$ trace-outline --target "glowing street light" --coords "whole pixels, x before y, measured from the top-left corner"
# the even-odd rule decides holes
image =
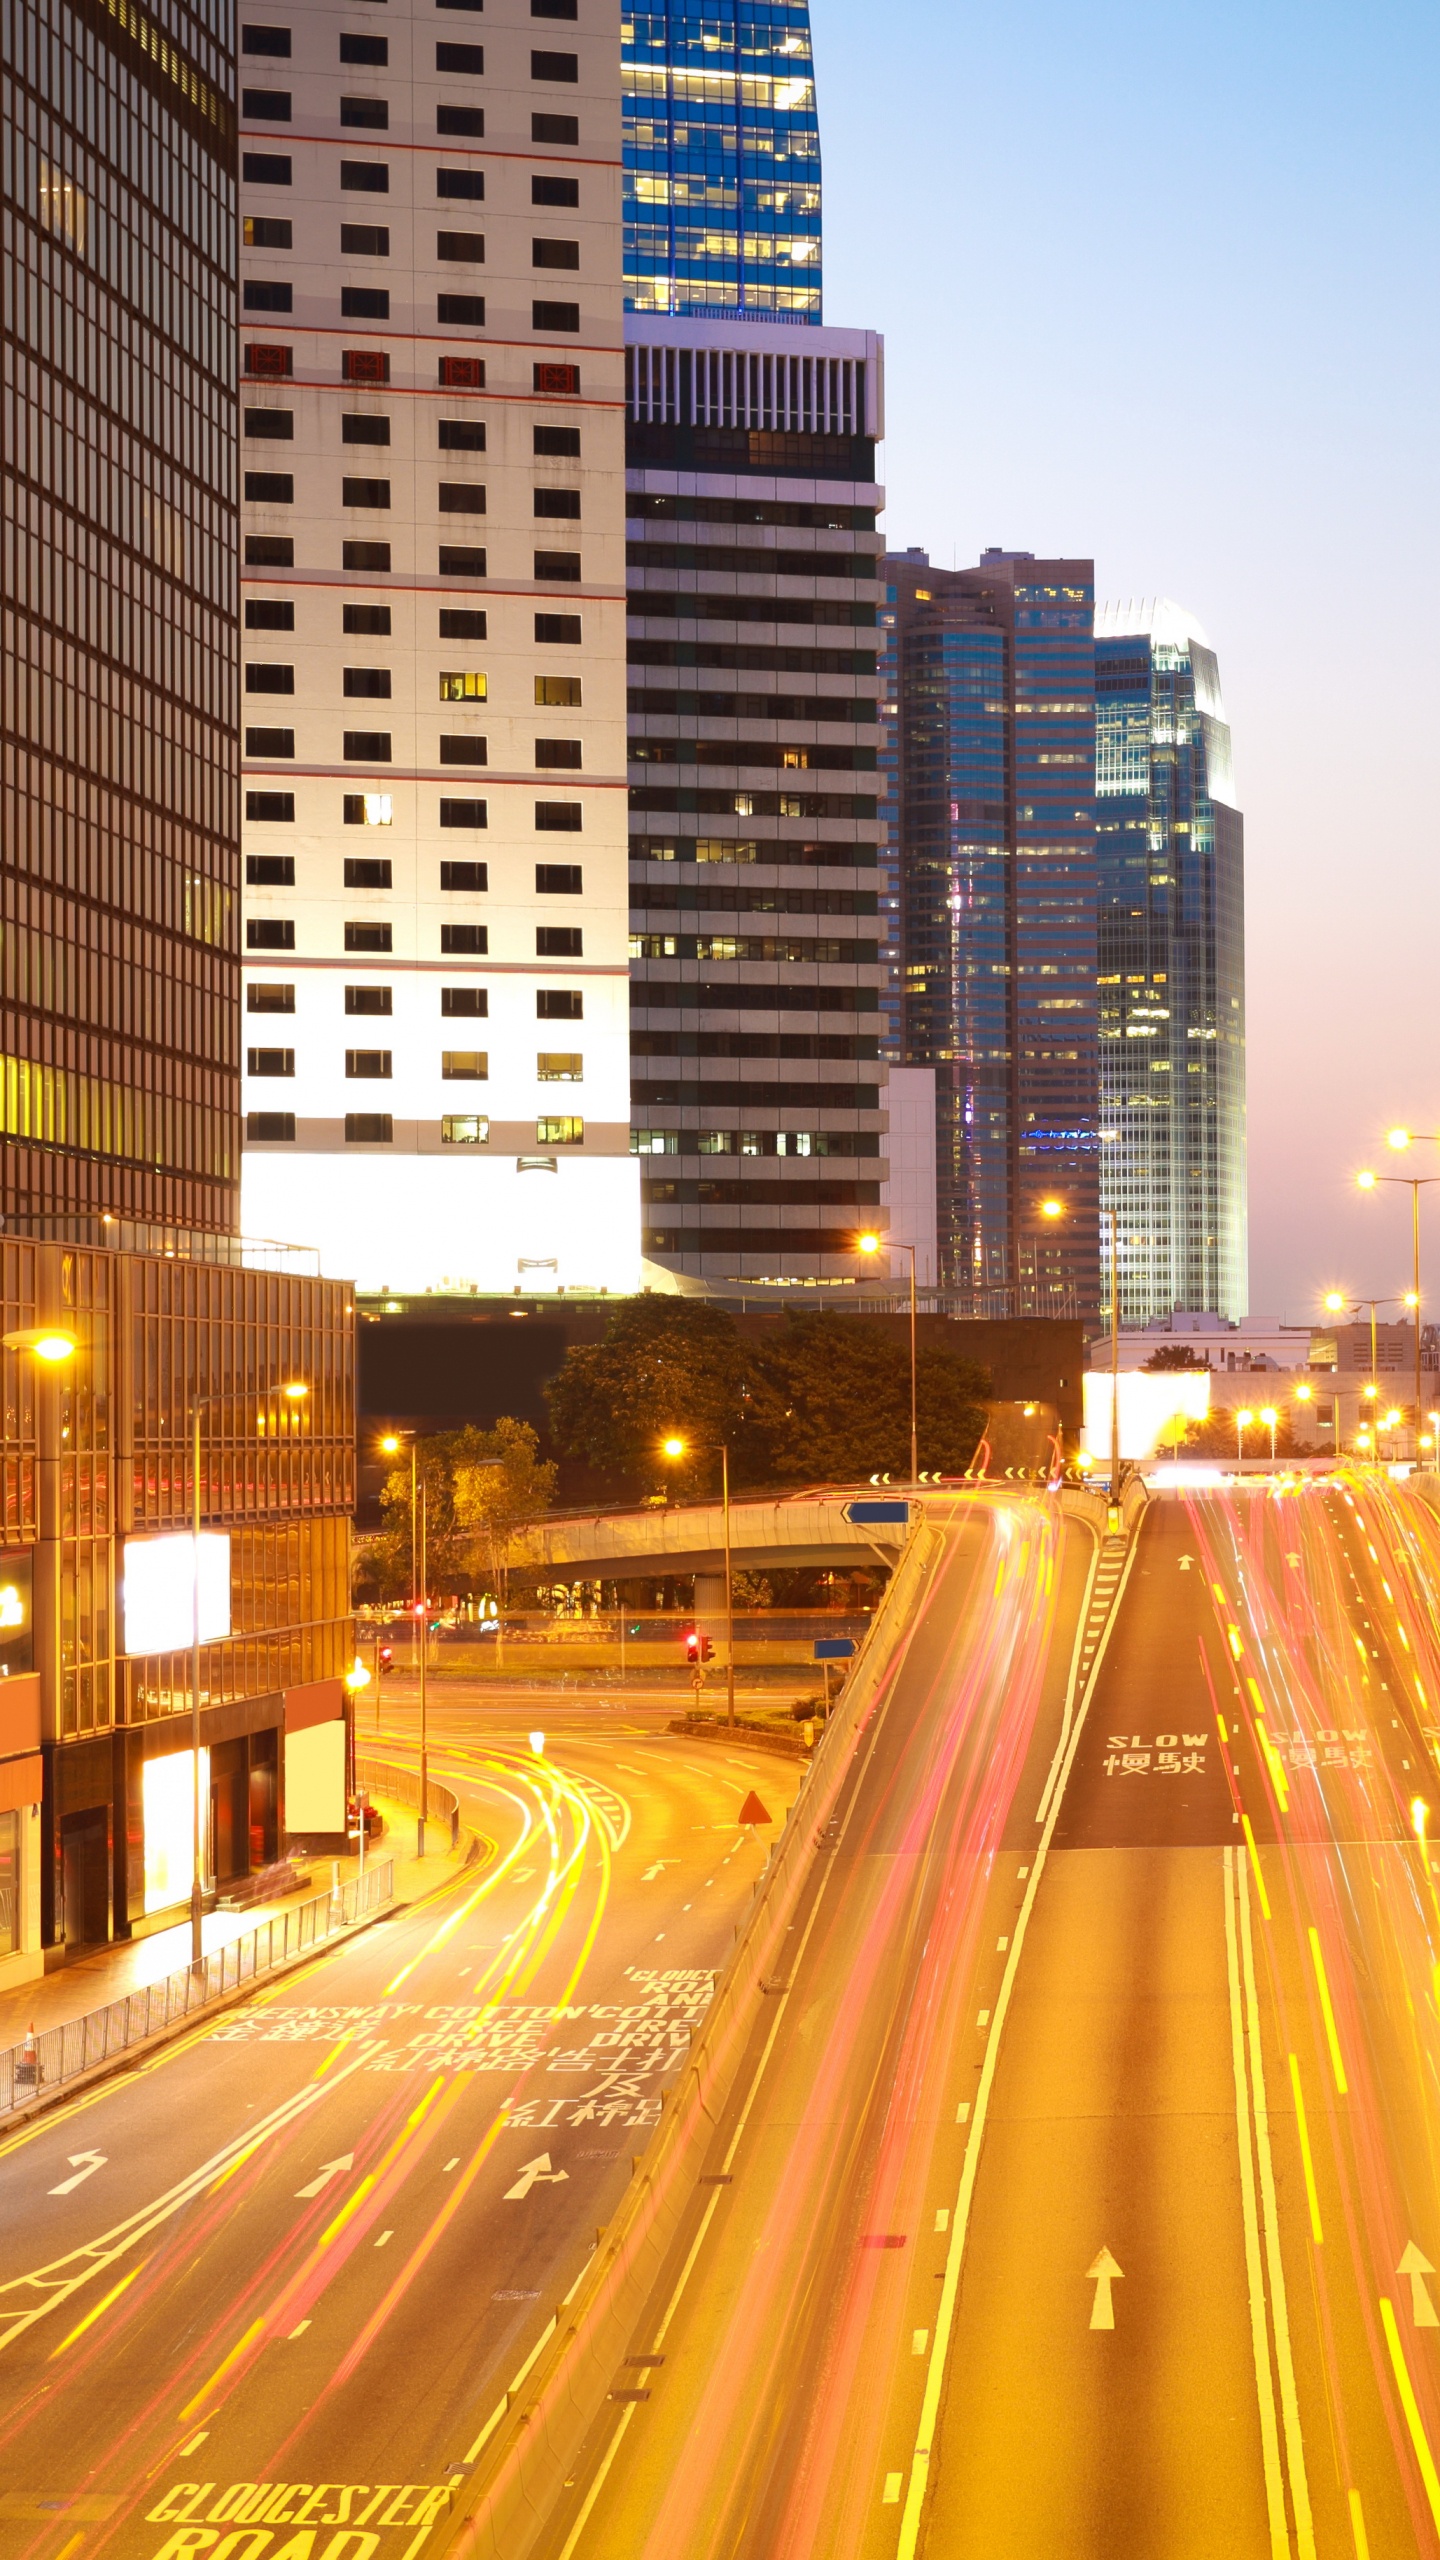
[[[871,1258],[882,1252],[891,1253],[897,1249],[910,1255],[910,1352],[911,1386],[910,1483],[913,1490],[918,1484],[917,1318],[917,1246],[898,1241],[874,1231],[864,1231],[856,1238],[855,1249],[862,1257]]]
[[[71,1333],[52,1326],[9,1330],[0,1339],[5,1349],[27,1352],[48,1365],[61,1365],[74,1356],[78,1348],[77,1338]]]
[[[1270,1452],[1273,1465],[1276,1455],[1276,1431],[1279,1417],[1277,1409],[1272,1406],[1268,1406],[1260,1410],[1259,1421],[1268,1428],[1270,1437]]]
[[[728,1472],[728,1443],[694,1445],[694,1454],[719,1452],[722,1459],[722,1492],[726,1626],[727,1721],[732,1728],[736,1723],[735,1700],[733,1608],[730,1503]],[[671,1460],[684,1456],[689,1445],[680,1434],[670,1434],[661,1442],[662,1453]]]
[[[1237,1442],[1237,1464],[1243,1468],[1244,1450],[1244,1431],[1255,1421],[1255,1414],[1249,1409],[1239,1409],[1236,1414]]]

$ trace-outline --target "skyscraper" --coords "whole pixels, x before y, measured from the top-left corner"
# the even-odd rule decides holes
[[[6,423],[0,442],[0,498],[5,556],[0,865],[0,1204],[6,1211],[87,1210],[219,1229],[232,1223],[238,1181],[236,659],[234,339],[234,74],[230,12],[217,0],[175,0],[162,34],[143,13],[19,0],[6,17],[3,112]]]
[[[1240,1319],[1248,1312],[1243,907],[1243,822],[1237,806],[1217,661],[1195,617],[1168,599],[1105,606],[1096,620],[1096,739],[1102,1203],[1117,1213],[1122,1321],[1140,1325],[1178,1309]]]
[[[886,558],[881,667],[885,894],[897,897],[902,1062],[936,1068],[938,1218],[941,1283],[961,1307],[979,1313],[1086,1313],[1098,1304],[1093,564],[993,551],[966,572],[935,570],[914,550]],[[1059,1219],[1044,1215],[1047,1198],[1063,1204]]]
[[[273,1],[241,34],[246,940],[246,1225],[316,1239],[325,1265],[373,1290],[635,1284],[639,1188],[629,1153],[626,899],[619,59],[613,28],[536,23],[575,16],[575,6],[492,0],[484,15],[396,0],[381,13]]]
[[[638,312],[695,318],[732,316],[818,324],[822,313],[821,172],[808,0],[654,0],[624,20],[625,268],[627,306]]]

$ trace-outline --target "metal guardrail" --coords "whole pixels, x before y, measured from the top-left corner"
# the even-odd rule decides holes
[[[394,1899],[394,1860],[384,1860],[339,1887],[279,1913],[206,1955],[200,1966],[179,1968],[114,2002],[47,2029],[0,2053],[0,2117],[28,2106],[43,2092],[53,2090],[162,2034],[174,2021],[195,2013],[338,1934]]]
[[[356,1785],[374,1796],[380,1796],[399,1806],[420,1812],[419,1771],[406,1770],[391,1764],[357,1756],[355,1767]],[[452,1849],[457,1845],[460,1831],[459,1799],[453,1790],[432,1779],[426,1785],[425,1818],[448,1824]]]

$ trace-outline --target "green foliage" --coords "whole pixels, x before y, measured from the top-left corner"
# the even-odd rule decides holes
[[[641,1296],[615,1310],[599,1345],[573,1346],[547,1392],[555,1438],[563,1449],[613,1473],[639,1478],[655,1490],[666,1485],[678,1497],[694,1496],[719,1482],[719,1459],[700,1453],[696,1445],[729,1442],[733,1477],[742,1480],[752,1435],[746,1359],[738,1331],[730,1315],[701,1301],[667,1296]],[[671,1434],[685,1438],[690,1455],[667,1464],[660,1443]]]
[[[510,1569],[517,1559],[526,1526],[545,1515],[553,1498],[556,1468],[538,1457],[538,1437],[529,1423],[501,1416],[491,1432],[472,1426],[416,1442],[414,1487],[424,1490],[426,1581],[430,1595],[494,1589],[504,1605]],[[385,1599],[411,1598],[416,1588],[412,1552],[412,1466],[408,1449],[390,1470],[381,1493],[382,1531],[365,1545],[363,1565],[366,1580],[376,1582]]]
[[[1208,1365],[1203,1355],[1186,1343],[1171,1343],[1158,1346],[1142,1364],[1143,1370],[1149,1373],[1204,1371]]]
[[[793,1318],[765,1352],[773,1481],[849,1481],[886,1471],[901,1478],[908,1473],[910,1454],[910,1365],[907,1339],[864,1318],[827,1312]],[[920,1466],[955,1473],[969,1464],[985,1426],[986,1373],[950,1349],[922,1343],[916,1366]]]

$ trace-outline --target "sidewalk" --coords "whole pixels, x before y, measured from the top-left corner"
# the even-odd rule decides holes
[[[147,1936],[96,1948],[38,1979],[0,1996],[0,2051],[21,2041],[32,2024],[39,2033],[111,2003],[190,1963],[190,1920],[185,1920]],[[393,1909],[416,1900],[420,1894],[462,1870],[471,1842],[465,1831],[452,1852],[444,1824],[430,1823],[425,1859],[416,1856],[416,1813],[376,1798],[386,1828],[380,1840],[367,1843],[366,1869],[393,1858],[395,1866]],[[296,1862],[307,1870],[310,1881],[303,1891],[241,1910],[209,1912],[203,1919],[203,1946],[207,1954],[248,1933],[264,1921],[327,1890],[337,1867],[342,1884],[356,1877],[359,1855]]]

